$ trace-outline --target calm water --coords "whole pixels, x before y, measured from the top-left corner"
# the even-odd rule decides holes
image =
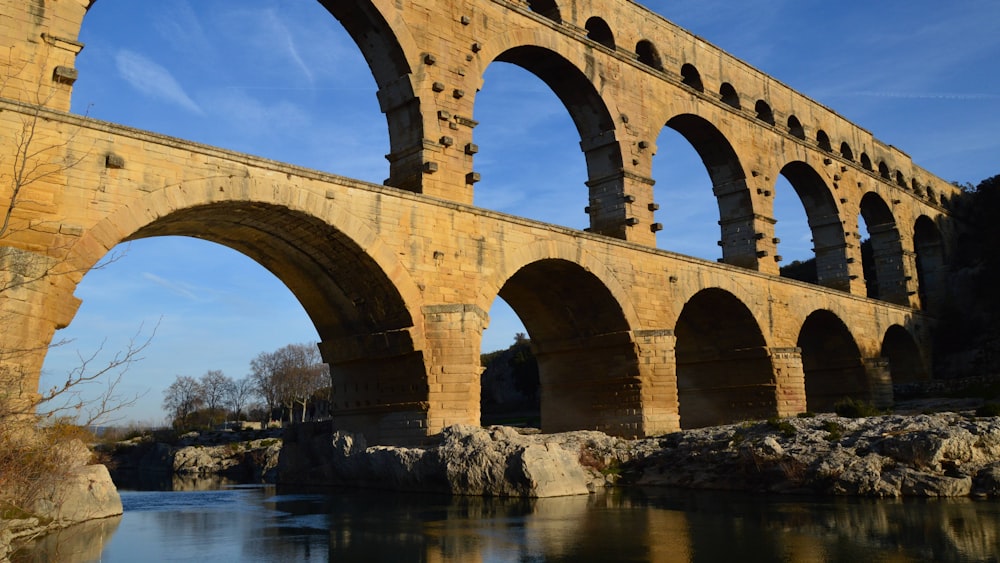
[[[94,561],[117,562],[196,561],[211,563],[234,561],[416,561],[449,562],[617,561],[702,562],[731,561],[997,561],[1000,556],[1000,503],[993,501],[934,501],[912,502],[786,498],[644,489],[581,497],[531,500],[505,500],[355,491],[320,494],[287,493],[268,486],[167,492],[123,491],[124,517],[80,526],[44,540],[14,561]]]

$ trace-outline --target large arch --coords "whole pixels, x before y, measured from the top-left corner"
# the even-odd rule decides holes
[[[621,305],[608,288],[597,276],[572,261],[552,258],[535,261],[522,267],[506,280],[498,294],[520,317],[529,336],[538,364],[540,385],[542,431],[549,432],[588,429],[601,430],[620,435],[633,435],[638,424],[625,413],[641,407],[638,389],[638,357],[631,337],[630,326]]]
[[[530,72],[544,82],[560,100],[569,114],[580,137],[580,145],[584,153],[588,176],[590,227],[592,231],[604,234],[617,235],[620,228],[621,219],[613,216],[615,206],[619,201],[611,193],[621,193],[621,187],[609,190],[608,182],[622,183],[623,156],[620,145],[615,142],[615,123],[606,103],[589,78],[577,66],[555,51],[535,45],[518,45],[501,52],[492,60],[516,65]]]
[[[905,328],[899,325],[892,325],[885,333],[881,347],[881,356],[889,360],[889,369],[893,384],[919,382],[929,379],[929,373],[922,359],[920,350],[912,336]]]
[[[832,411],[835,404],[842,399],[872,400],[872,391],[858,346],[845,323],[830,310],[817,310],[808,316],[800,329],[797,344],[801,351],[805,385],[807,409],[814,412]]]
[[[895,218],[890,208],[880,196],[873,192],[868,192],[862,198],[860,204],[860,212],[869,233],[872,254],[863,253],[863,269],[867,274],[865,282],[868,289],[868,297],[875,298],[899,304],[908,304],[905,283],[903,279],[903,252],[900,237]]]
[[[830,190],[822,178],[810,165],[800,161],[794,161],[785,165],[780,172],[789,182],[798,196],[805,210],[809,227],[811,231],[814,251],[817,283],[824,286],[847,291],[851,288],[847,270],[845,233],[836,202]]]
[[[358,46],[369,65],[378,87],[379,104],[388,121],[390,152],[387,156],[390,162],[390,176],[386,183],[391,186],[417,192],[422,192],[420,168],[424,161],[418,154],[415,160],[412,148],[423,146],[424,130],[419,97],[415,94],[411,78],[412,70],[409,61],[419,53],[413,41],[404,30],[399,30],[390,24],[383,14],[383,9],[376,6],[376,2],[365,0],[358,2],[345,2],[337,0],[318,0],[341,23]]]
[[[111,248],[121,242],[157,236],[189,236],[220,244],[246,255],[276,276],[296,297],[316,328],[324,361],[331,366],[332,415],[339,428],[364,432],[371,441],[411,441],[419,437],[401,434],[393,426],[392,418],[425,419],[428,388],[417,289],[389,251],[381,248],[376,234],[340,208],[320,217],[307,211],[318,203],[290,188],[247,194],[226,185],[208,193],[179,187],[162,189],[124,207],[95,225],[71,249],[65,266],[81,273],[90,268]]]
[[[694,114],[680,114],[667,120],[665,126],[676,131],[688,141],[698,154],[708,173],[718,205],[722,246],[722,262],[749,268],[756,268],[756,257],[747,255],[739,244],[726,244],[731,240],[736,241],[741,238],[735,233],[744,232],[742,239],[752,226],[754,208],[743,167],[735,150],[725,135],[708,120]]]
[[[945,281],[947,274],[943,236],[934,221],[925,215],[921,215],[915,222],[913,243],[916,256],[916,266],[918,278],[918,291],[920,299],[920,304],[923,309],[934,311],[945,297],[946,286]]]
[[[680,424],[684,429],[736,422],[740,420],[768,418],[777,414],[777,398],[773,367],[764,336],[751,311],[737,298],[730,293],[720,289],[710,288],[698,292],[685,305],[675,327],[677,379]]]

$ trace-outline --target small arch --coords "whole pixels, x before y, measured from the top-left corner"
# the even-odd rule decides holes
[[[755,104],[755,110],[757,119],[773,126],[775,123],[773,112],[769,104],[763,100],[758,100]]]
[[[823,150],[828,152],[832,152],[832,146],[829,137],[826,132],[820,129],[817,132],[816,138],[818,146]]]
[[[870,171],[873,171],[873,167],[872,162],[869,156],[865,152],[861,152],[860,161],[863,169]]]
[[[916,178],[912,178],[910,184],[910,189],[911,189],[915,192],[916,192],[920,189],[920,185]]]
[[[585,25],[588,38],[611,49],[615,49],[615,42],[612,30],[604,19],[595,16],[588,19]]]
[[[789,132],[791,135],[800,139],[805,139],[805,132],[804,128],[800,122],[795,115],[790,115],[787,121],[787,125]]]
[[[920,350],[910,333],[900,325],[892,325],[886,332],[882,342],[880,355],[889,360],[889,368],[893,384],[922,382],[930,378],[921,356]]]
[[[528,5],[530,10],[540,15],[557,23],[562,23],[560,12],[555,0],[528,0]]]
[[[842,157],[848,160],[853,161],[854,159],[853,152],[850,146],[847,142],[842,142],[840,146],[840,153]]]
[[[640,40],[636,46],[636,52],[639,62],[657,70],[663,71],[662,59],[653,43],[647,40]]]
[[[796,344],[801,350],[806,394],[807,410],[815,412],[831,412],[838,401],[848,398],[859,400],[870,400],[872,396],[868,379],[858,346],[845,323],[829,310],[817,310],[808,316],[801,328]]]
[[[678,399],[681,428],[693,428],[775,416],[777,408],[773,369],[764,337],[751,311],[737,297],[721,289],[709,288],[699,292],[686,303],[678,319],[675,331]]]
[[[935,191],[929,185],[926,189],[927,197],[928,201],[932,203],[937,203],[938,201],[937,195]]]
[[[704,92],[704,86],[699,72],[695,66],[688,63],[682,65],[681,70],[682,82],[699,92]]]
[[[888,180],[891,179],[889,167],[887,165],[884,161],[880,161],[878,167],[879,175],[883,178]]]
[[[901,171],[897,171],[895,175],[895,180],[897,185],[905,189],[907,186],[904,175]]]
[[[946,259],[942,234],[933,220],[922,214],[914,223],[914,251],[916,255],[916,263],[918,287],[918,294],[920,298],[921,308],[934,310],[941,301],[945,290],[946,270]]]
[[[736,109],[740,109],[741,107],[739,96],[734,87],[730,83],[726,82],[720,86],[720,96],[722,101],[728,105]]]

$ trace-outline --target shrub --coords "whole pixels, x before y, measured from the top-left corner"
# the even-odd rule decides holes
[[[767,421],[767,425],[771,428],[779,431],[784,437],[791,437],[796,434],[797,430],[789,421],[772,418]]]
[[[866,401],[857,400],[852,398],[847,398],[837,402],[834,406],[834,410],[838,416],[846,418],[859,418],[879,415],[883,413],[871,403]]]
[[[838,441],[843,437],[843,427],[839,424],[833,421],[824,421],[822,428],[828,432],[827,440],[831,442]]]

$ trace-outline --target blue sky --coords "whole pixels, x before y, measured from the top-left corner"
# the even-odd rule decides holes
[[[332,16],[313,0],[159,0],[98,0],[87,15],[80,38],[86,45],[77,62],[80,77],[74,89],[73,112],[97,118],[377,183],[388,177],[386,124],[375,99],[375,83],[358,49]],[[1000,36],[1000,3],[994,0],[841,2],[806,0],[673,0],[646,2],[647,7],[825,105],[908,153],[919,165],[947,180],[974,183],[1000,172]],[[71,342],[50,351],[42,376],[57,382],[77,360],[103,344],[106,350],[119,350],[140,327],[160,326],[142,361],[124,375],[121,391],[143,395],[137,405],[122,412],[123,419],[156,424],[163,422],[162,391],[178,375],[197,376],[216,368],[235,378],[244,377],[255,354],[317,337],[295,298],[265,270],[235,251],[194,239],[169,237],[132,242],[121,260],[87,275],[75,294],[84,301],[73,323],[56,337]],[[477,170],[484,176],[475,193],[475,205],[570,227],[585,228],[587,197],[583,156],[570,117],[543,83],[518,67],[497,63],[488,68],[476,108]],[[718,217],[707,174],[691,147],[669,129],[660,136],[654,165],[661,248],[713,260],[718,257]],[[804,215],[793,192],[780,181],[776,188],[777,232],[786,261],[811,255]],[[522,327],[514,314],[498,300],[482,345],[486,351],[505,347]]]

